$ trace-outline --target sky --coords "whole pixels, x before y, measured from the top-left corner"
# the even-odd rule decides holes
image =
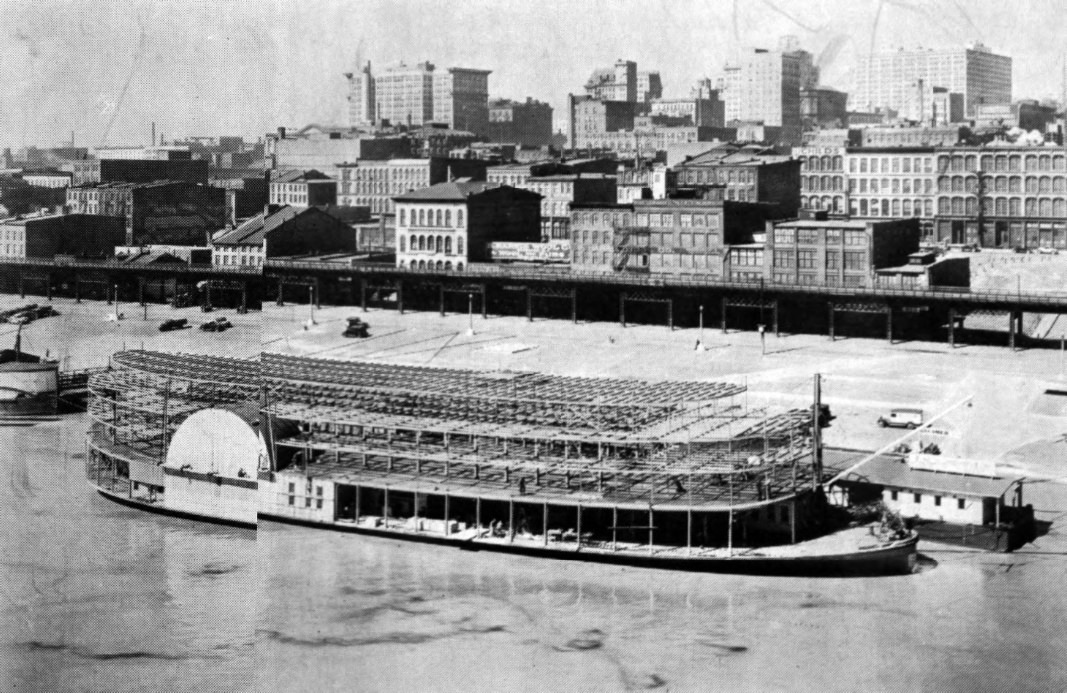
[[[780,36],[791,34],[821,62],[824,85],[847,91],[853,58],[874,49],[959,47],[977,41],[1013,58],[1014,98],[1061,98],[1067,5],[1063,0],[739,0],[186,0],[0,0],[0,146],[55,146],[72,140],[80,146],[149,144],[152,121],[165,139],[233,133],[254,139],[283,125],[346,124],[346,73],[362,58],[377,65],[428,60],[440,68],[456,66],[490,69],[490,96],[524,99],[528,96],[552,103],[559,123],[568,92],[578,93],[593,70],[622,58],[636,61],[640,70],[659,70],[666,96],[685,96],[696,79],[713,76],[738,51],[752,47],[775,48]]]

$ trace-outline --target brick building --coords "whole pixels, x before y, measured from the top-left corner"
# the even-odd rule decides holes
[[[564,240],[570,238],[571,204],[594,203],[612,203],[616,201],[616,179],[614,175],[577,173],[579,174],[562,174],[531,177],[518,187],[541,195],[541,239]]]
[[[118,217],[82,214],[60,215],[26,215],[0,221],[0,258],[51,258],[58,254],[72,255],[113,256],[116,247],[125,244],[126,230],[124,219]]]
[[[775,205],[779,218],[796,216],[800,203],[800,162],[787,156],[759,154],[728,148],[717,148],[693,157],[675,166],[678,186],[696,188],[716,186],[725,186],[725,199],[732,201],[769,203]]]
[[[401,268],[462,271],[470,262],[483,262],[490,260],[489,243],[493,241],[538,242],[541,235],[540,212],[540,196],[525,190],[482,182],[447,182],[395,197],[397,266]]]
[[[338,202],[343,205],[370,207],[371,214],[394,214],[394,198],[405,193],[459,178],[467,178],[477,181],[485,179],[487,163],[478,160],[432,157],[415,159],[406,158],[381,161],[369,160],[342,164],[338,166]]]
[[[336,205],[338,190],[336,180],[316,170],[276,172],[269,182],[269,204],[303,206]]]
[[[267,258],[347,253],[356,251],[356,234],[350,226],[334,216],[315,207],[281,206],[271,205],[262,212],[233,228],[218,232],[212,237],[212,264],[216,266],[261,266]]]
[[[204,245],[207,235],[223,227],[226,222],[226,191],[220,188],[180,181],[162,181],[147,184],[109,183],[72,187],[67,190],[67,208],[70,213],[123,217],[126,224],[125,245]]]
[[[552,144],[552,107],[546,103],[528,98],[523,103],[506,99],[496,99],[489,102],[487,135],[492,142],[511,143],[526,146],[546,146]]]

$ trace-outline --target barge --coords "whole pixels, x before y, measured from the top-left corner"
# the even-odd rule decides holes
[[[57,361],[46,359],[21,351],[21,326],[20,324],[16,337],[14,348],[0,350],[0,417],[54,416],[57,412],[58,398],[59,365]]]
[[[815,408],[773,412],[746,406],[742,385],[708,382],[662,382],[568,377],[522,372],[486,372],[332,360],[265,353],[256,361],[138,351],[116,353],[111,369],[90,378],[89,483],[109,498],[159,512],[253,527],[261,519],[474,550],[683,570],[802,575],[874,575],[910,573],[916,560],[916,535],[870,526],[843,528],[822,494]]]

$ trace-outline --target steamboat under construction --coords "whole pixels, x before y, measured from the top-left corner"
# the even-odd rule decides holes
[[[821,488],[817,407],[779,411],[747,406],[745,386],[727,382],[645,381],[508,371],[479,371],[337,360],[267,353],[254,360],[125,350],[90,381],[87,475],[92,486],[111,499],[151,511],[253,527],[259,518],[480,550],[693,570],[806,574],[880,574],[909,572],[915,560],[916,536],[872,526],[842,528],[834,524]]]

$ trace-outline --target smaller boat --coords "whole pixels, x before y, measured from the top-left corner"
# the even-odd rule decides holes
[[[58,361],[45,359],[21,351],[21,325],[19,325],[13,349],[0,350],[0,416],[20,416],[53,415],[57,413],[58,383]]]

